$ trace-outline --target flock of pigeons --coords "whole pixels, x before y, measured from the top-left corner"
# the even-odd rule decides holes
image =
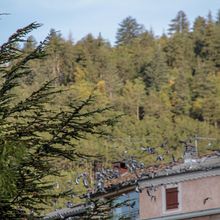
[[[106,191],[105,186],[105,182],[111,180],[119,178],[121,174],[120,173],[118,168],[108,169],[106,169],[102,168],[95,172],[95,175],[94,180],[95,180],[93,193],[105,193]],[[142,192],[143,189],[141,189],[138,183],[139,178],[143,177],[138,174],[140,170],[145,168],[145,167],[144,163],[140,162],[133,158],[135,157],[131,157],[129,158],[128,158],[124,161],[127,169],[129,172],[135,174],[136,177],[135,184],[136,185],[135,190],[138,193]],[[92,193],[90,189],[91,188],[90,184],[89,175],[87,172],[83,172],[76,177],[75,182],[76,186],[82,182],[83,186],[87,189],[87,193],[86,193],[79,197],[82,198],[91,199],[91,195]],[[160,147],[164,148],[166,153],[162,155],[157,153],[156,149],[153,147],[148,146],[146,147],[140,147],[140,150],[150,155],[155,155],[155,160],[158,161],[162,161],[164,160],[164,156],[168,154],[169,152],[168,148],[167,147],[167,141],[160,146]],[[152,199],[150,200],[156,201],[156,197],[155,194],[156,188],[153,186],[146,188],[147,195]],[[71,208],[74,206],[72,202],[67,202],[65,207]],[[176,162],[174,155],[172,153],[172,162]],[[133,206],[136,204],[131,203],[128,203],[129,206]],[[184,142],[186,149],[187,147],[187,142]],[[152,179],[155,175],[151,175]]]
[[[105,186],[105,182],[111,180],[119,178],[121,174],[120,173],[118,168],[110,169],[106,169],[102,168],[95,172],[95,177],[94,192],[96,193],[100,192],[101,193],[105,193],[106,191]],[[136,188],[135,186],[135,191],[139,193],[143,191],[142,190],[139,185],[138,183],[138,179],[143,177],[139,175],[139,171],[144,169],[145,167],[144,163],[142,162],[138,162],[135,158],[131,157],[127,159],[126,158],[125,163],[126,167],[129,172],[135,174],[136,178],[135,182]],[[85,188],[89,189],[90,188],[89,183],[89,177],[88,173],[84,172],[83,172],[76,177],[75,184],[78,185],[81,181]],[[156,197],[152,193],[156,190],[152,187],[148,187],[147,190],[147,195],[152,198],[150,199],[156,200]],[[150,154],[154,154],[156,153],[155,148],[150,147],[146,147],[146,148],[143,147],[140,149]],[[84,198],[90,199],[91,197],[91,192],[88,190],[88,192],[81,197]],[[157,161],[159,160],[160,162],[164,158],[160,155],[159,154],[156,159]],[[69,205],[68,203],[68,207],[70,207]]]

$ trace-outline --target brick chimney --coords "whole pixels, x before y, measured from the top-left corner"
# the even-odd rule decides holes
[[[119,173],[122,174],[126,173],[128,170],[125,163],[120,161],[116,161],[118,162],[113,162],[112,165],[113,170],[114,169],[118,169]]]

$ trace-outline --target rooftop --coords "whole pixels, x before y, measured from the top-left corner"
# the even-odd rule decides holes
[[[194,179],[212,176],[220,175],[220,155],[218,151],[214,153],[197,158],[183,161],[179,161],[174,163],[163,164],[150,166],[140,169],[138,169],[133,172],[128,171],[122,174],[117,178],[109,180],[105,182],[105,192],[95,192],[90,195],[94,198],[94,197],[105,196],[111,194],[118,194],[124,189],[133,189],[138,186],[143,189],[143,188],[173,183]],[[91,208],[89,204],[80,204],[82,205],[77,205],[71,208],[66,208],[54,211],[45,216],[43,220],[61,219],[62,217],[79,216],[89,208]]]
[[[218,152],[214,152],[216,153],[209,154],[199,158],[182,161],[174,162],[176,163],[160,164],[154,165],[146,167],[142,169],[139,169],[134,172],[127,172],[123,174],[117,178],[106,182],[105,184],[105,188],[107,192],[110,192],[114,190],[124,188],[122,187],[134,186],[138,183],[150,180],[166,177],[177,176],[175,175],[194,173],[200,171],[206,171],[213,170],[219,168],[220,168],[220,155]]]

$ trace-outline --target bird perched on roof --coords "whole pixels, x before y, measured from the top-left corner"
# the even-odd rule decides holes
[[[130,172],[133,172],[138,169],[143,169],[144,167],[144,163],[142,162],[139,163],[138,161],[133,158],[130,158],[132,159],[127,159],[129,160],[125,161],[126,166]]]
[[[154,178],[155,176],[155,172],[153,171],[148,174],[150,178]]]
[[[136,185],[135,190],[137,193],[141,193],[142,191],[142,190],[139,185],[137,181]]]
[[[60,213],[58,213],[58,214],[60,218],[61,219],[65,219],[65,217]]]
[[[119,170],[115,168],[114,170],[110,169],[107,169],[105,173],[106,174],[106,178],[109,179],[114,179],[119,177],[120,175],[120,174]]]
[[[91,192],[88,191],[88,192],[78,197],[81,199],[90,199],[91,197]]]
[[[99,192],[106,192],[104,185],[104,181],[101,179],[97,181],[96,184],[96,191]]]
[[[66,203],[66,207],[69,208],[73,208],[73,203],[69,201]]]

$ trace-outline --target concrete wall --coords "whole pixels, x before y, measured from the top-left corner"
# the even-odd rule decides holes
[[[145,219],[162,216],[174,214],[190,212],[220,207],[220,176],[216,176],[214,177],[210,177],[193,180],[182,182],[178,184],[179,192],[179,208],[176,210],[171,210],[167,211],[165,207],[166,207],[165,200],[165,186],[158,187],[154,194],[156,197],[156,201],[152,200],[147,194],[147,190],[143,190],[140,194],[140,218]],[[216,220],[213,215],[213,218],[193,218],[193,220]],[[209,197],[211,199],[207,199],[205,203],[204,200]]]

